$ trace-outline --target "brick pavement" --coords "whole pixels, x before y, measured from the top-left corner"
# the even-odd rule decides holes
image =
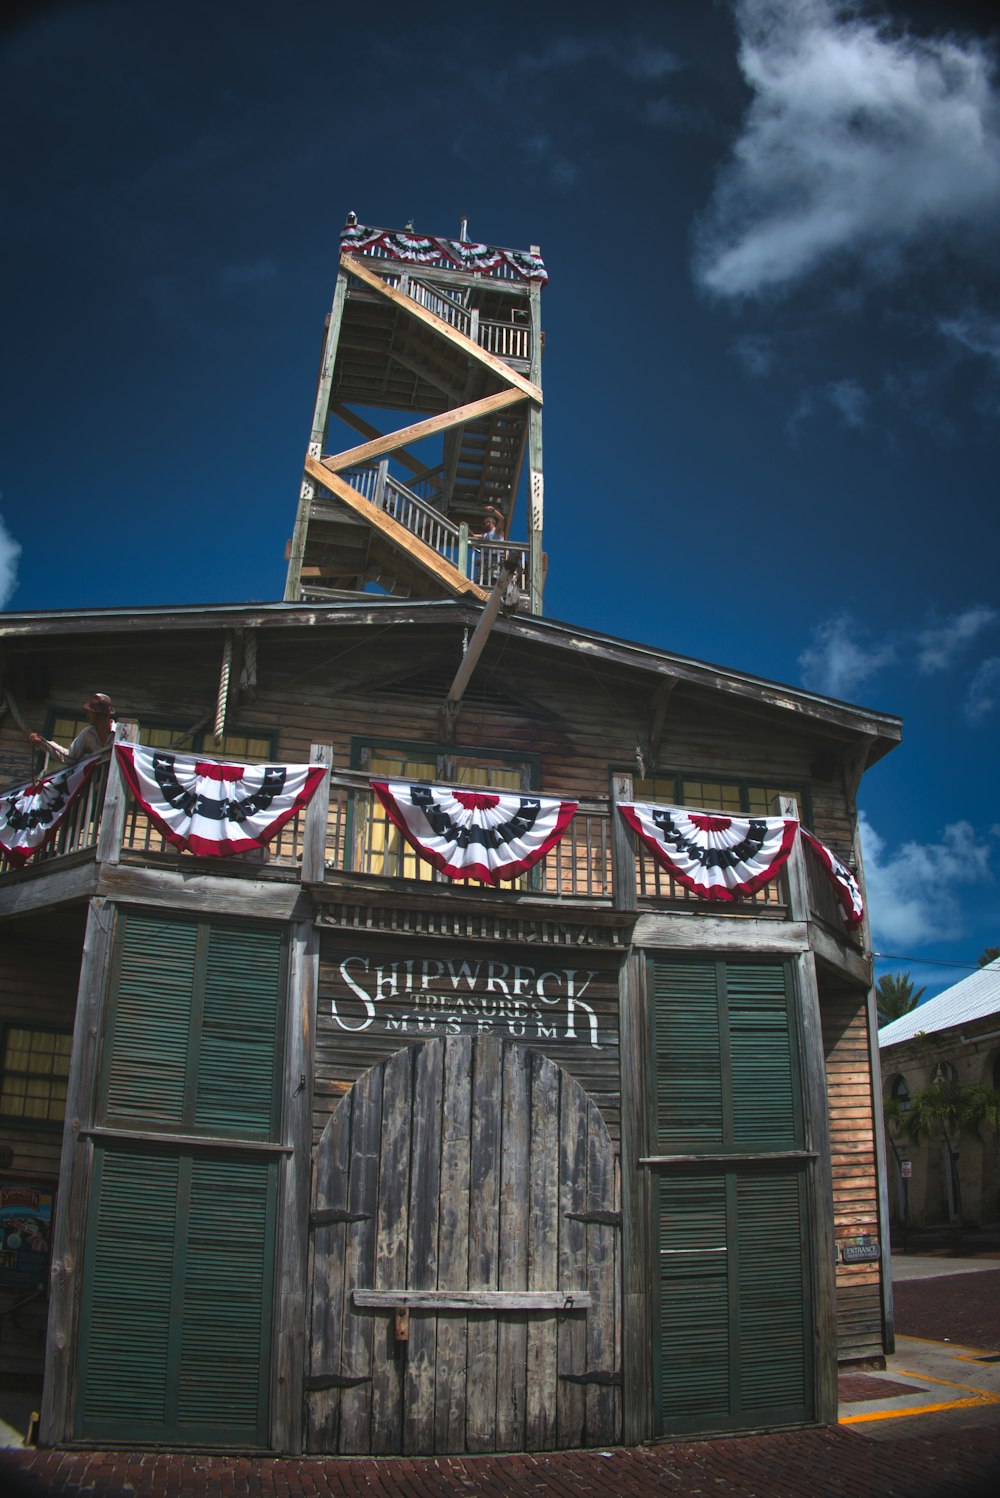
[[[908,1436],[875,1446],[850,1430],[837,1427],[704,1442],[670,1443],[638,1449],[523,1455],[414,1459],[258,1459],[170,1453],[5,1451],[0,1456],[0,1477],[12,1498],[265,1498],[442,1498],[504,1498],[508,1495],[553,1495],[558,1498],[626,1492],[633,1498],[673,1495],[691,1498],[847,1498],[994,1498],[1000,1490],[1000,1432],[989,1428],[963,1430],[958,1438]]]
[[[893,1421],[888,1441],[872,1442],[847,1426],[598,1452],[415,1459],[266,1459],[175,1453],[0,1450],[0,1495],[16,1498],[298,1498],[443,1498],[505,1498],[509,1495],[553,1495],[558,1498],[624,1493],[633,1498],[886,1498],[995,1498],[1000,1491],[1000,1427],[982,1426],[921,1435],[916,1420]],[[974,1289],[964,1276],[946,1276],[897,1286],[897,1329],[904,1335],[951,1337],[974,1315],[975,1345],[1000,1347],[1000,1269],[976,1274]]]

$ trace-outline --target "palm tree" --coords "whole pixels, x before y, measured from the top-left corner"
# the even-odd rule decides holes
[[[978,959],[978,966],[981,968],[995,961],[1000,955],[1000,946],[988,946],[980,955]]]
[[[879,1024],[884,1025],[911,1012],[919,1003],[925,991],[925,987],[914,990],[909,972],[883,975],[876,984],[876,999]]]

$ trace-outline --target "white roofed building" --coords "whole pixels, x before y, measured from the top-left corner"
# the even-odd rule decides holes
[[[904,1107],[916,1093],[937,1082],[980,1085],[1000,1090],[1000,962],[998,958],[902,1017],[881,1028],[878,1034],[884,1097],[895,1097]],[[944,1145],[930,1139],[915,1143],[896,1139],[888,1161],[890,1206],[894,1222],[902,1221],[904,1161],[908,1161],[907,1209],[910,1226],[931,1226],[956,1220],[956,1206]],[[983,1226],[1000,1222],[1000,1152],[996,1135],[985,1129],[981,1141],[966,1133],[961,1142],[960,1155],[962,1210],[967,1224]]]

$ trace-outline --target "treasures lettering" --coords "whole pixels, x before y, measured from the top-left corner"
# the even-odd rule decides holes
[[[489,960],[410,958],[377,963],[357,954],[343,958],[338,969],[347,989],[361,1005],[359,1014],[353,1002],[330,998],[332,1018],[342,1030],[364,1031],[378,1020],[385,1029],[457,1034],[470,1029],[479,1034],[502,1031],[516,1038],[579,1040],[600,1049],[598,1015],[583,999],[598,971],[569,968],[540,970],[530,965]]]

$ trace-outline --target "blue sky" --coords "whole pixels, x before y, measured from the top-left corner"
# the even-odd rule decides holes
[[[544,293],[547,614],[903,715],[906,742],[866,777],[861,798],[875,946],[934,994],[1000,938],[996,745],[1000,717],[997,480],[1000,433],[1000,18],[994,5],[963,3],[834,4],[832,0],[682,0],[513,7],[344,6],[338,3],[84,3],[22,5],[0,38],[0,127],[10,148],[0,169],[4,334],[0,364],[0,606],[13,609],[278,599],[343,218],[455,237],[464,214],[474,240],[541,249],[552,278]]]

